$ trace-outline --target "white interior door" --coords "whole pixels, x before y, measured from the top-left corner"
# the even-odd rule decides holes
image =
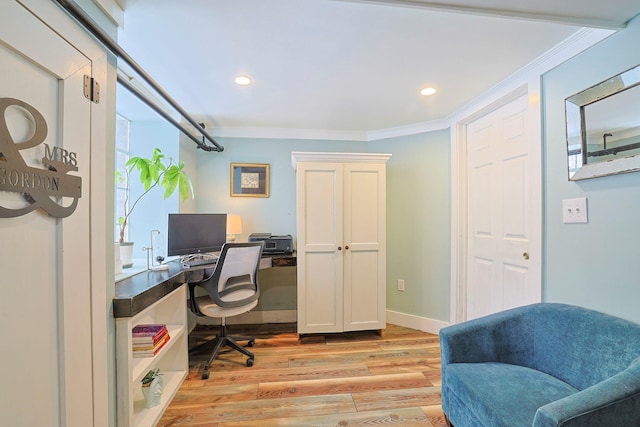
[[[63,219],[50,216],[42,208],[18,217],[0,218],[0,273],[2,277],[2,297],[0,301],[0,341],[4,350],[0,370],[4,391],[0,400],[2,424],[17,426],[93,426],[92,371],[89,191],[91,103],[83,95],[84,74],[91,75],[91,62],[17,2],[4,0],[0,5],[0,98],[15,98],[33,107],[46,121],[45,139],[32,147],[18,146],[42,132],[42,127],[27,110],[15,105],[8,107],[0,120],[8,131],[1,134],[0,178],[5,184],[16,182],[11,159],[22,159],[35,175],[47,173],[42,159],[47,156],[44,143],[66,155],[57,159],[69,164],[72,152],[79,170],[67,173],[82,178],[82,194],[74,213]],[[0,205],[6,209],[28,209],[35,202],[16,192],[0,191]],[[40,198],[34,201],[41,207],[51,203],[68,207],[74,203],[74,197]]]
[[[471,319],[506,309],[539,301],[541,292],[539,254],[532,250],[538,246],[534,240],[541,238],[536,235],[535,210],[540,208],[540,201],[535,190],[537,171],[532,169],[532,157],[530,153],[535,142],[528,131],[529,120],[527,95],[523,95],[467,125],[467,207],[466,318]]]

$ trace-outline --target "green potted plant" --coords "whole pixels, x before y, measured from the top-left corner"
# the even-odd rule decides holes
[[[159,374],[159,368],[154,368],[156,369],[149,370],[146,374],[141,380],[142,386],[147,387],[150,385],[154,378],[156,378]]]
[[[125,242],[126,228],[132,213],[142,198],[156,187],[161,186],[164,190],[164,199],[170,197],[178,189],[181,200],[186,200],[189,196],[193,197],[193,188],[191,180],[186,172],[182,161],[174,162],[172,158],[164,155],[160,148],[155,148],[151,158],[137,157],[132,157],[126,162],[124,174],[116,171],[116,179],[127,187],[127,194],[123,202],[123,211],[124,215],[118,218],[119,234],[119,241],[121,250],[127,246],[132,246],[133,242]],[[129,200],[129,185],[131,176],[136,170],[144,190],[131,204]],[[128,254],[121,254],[122,266],[126,268],[131,266],[131,247]]]

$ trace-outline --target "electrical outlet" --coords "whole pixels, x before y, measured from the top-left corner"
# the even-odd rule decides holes
[[[405,281],[402,279],[398,279],[397,282],[397,290],[400,291],[405,291]]]

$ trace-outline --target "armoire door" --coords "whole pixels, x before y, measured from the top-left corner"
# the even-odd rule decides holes
[[[344,211],[343,215],[344,231],[344,331],[375,329],[384,329],[386,325],[386,198],[385,164],[356,163],[352,164],[346,163],[344,167]]]
[[[342,214],[343,210],[343,183],[342,164],[320,163],[299,163],[297,170],[297,254],[298,259],[297,276],[297,301],[298,333],[343,332],[343,244],[342,240],[343,232]]]

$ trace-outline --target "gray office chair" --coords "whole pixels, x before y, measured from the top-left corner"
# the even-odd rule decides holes
[[[198,316],[203,316],[221,319],[220,334],[213,340],[202,344],[189,351],[195,353],[213,345],[213,350],[203,370],[202,379],[208,379],[210,365],[226,345],[248,356],[246,366],[252,366],[254,362],[254,354],[241,345],[236,341],[248,341],[247,347],[252,347],[255,343],[255,337],[232,337],[227,334],[225,317],[235,316],[249,311],[257,305],[260,292],[257,277],[260,260],[264,244],[263,242],[253,242],[251,243],[228,243],[223,246],[213,274],[210,279],[202,282],[189,284],[190,296],[189,302],[191,311]],[[196,296],[196,291],[198,287],[205,289],[208,295],[202,296]]]

